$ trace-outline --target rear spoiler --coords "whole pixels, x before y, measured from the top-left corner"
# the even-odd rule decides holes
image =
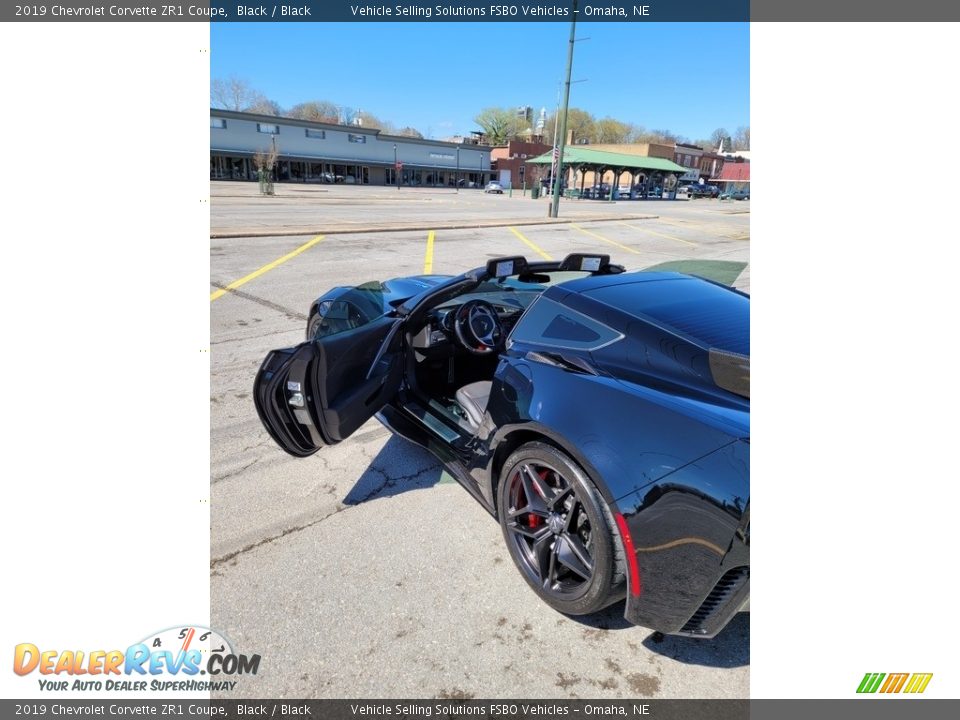
[[[712,348],[709,351],[709,366],[714,383],[719,387],[742,397],[750,399],[750,357]]]

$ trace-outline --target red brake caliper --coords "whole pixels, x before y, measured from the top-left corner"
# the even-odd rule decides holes
[[[544,519],[540,516],[532,513],[528,514],[528,527],[533,528],[538,528],[544,523]],[[541,481],[545,481],[549,471],[545,469],[537,472]],[[535,489],[542,499],[547,500],[538,489],[535,487]]]

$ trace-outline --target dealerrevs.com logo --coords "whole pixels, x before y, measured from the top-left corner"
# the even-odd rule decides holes
[[[933,673],[871,673],[867,672],[864,676],[856,691],[858,693],[877,693],[890,694],[897,693],[916,694],[923,693],[933,676]]]
[[[237,683],[236,676],[256,675],[262,656],[237,654],[230,643],[218,632],[205,627],[191,625],[169,628],[152,634],[122,650],[70,650],[42,649],[31,643],[22,643],[15,646],[13,668],[16,675],[27,676],[38,672],[39,689],[51,691],[143,691],[152,690],[175,691],[194,691],[233,690]]]

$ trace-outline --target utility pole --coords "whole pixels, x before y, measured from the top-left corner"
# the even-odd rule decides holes
[[[554,133],[552,154],[553,153],[551,168],[551,182],[556,177],[557,165],[558,138],[560,119],[560,113],[562,89],[562,81],[558,81],[558,91],[556,108],[554,122]]]
[[[573,0],[573,8],[566,72],[566,80],[558,150],[557,165],[557,171],[554,175],[554,188],[549,217],[557,218],[562,183],[561,181],[564,174],[563,167],[563,158],[566,139],[570,89],[574,47],[575,41],[575,31],[577,11],[577,0]]]

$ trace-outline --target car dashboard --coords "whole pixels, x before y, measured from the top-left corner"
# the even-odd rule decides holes
[[[454,325],[455,315],[461,304],[443,306],[435,308],[428,313],[426,323],[411,339],[411,346],[416,349],[422,351],[456,348],[462,347],[457,341]],[[509,334],[523,313],[524,308],[516,304],[500,302],[491,302],[502,324],[505,338]]]

